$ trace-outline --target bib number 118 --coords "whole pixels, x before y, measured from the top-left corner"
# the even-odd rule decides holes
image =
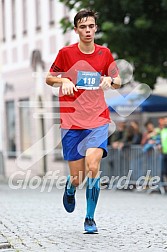
[[[84,82],[84,84],[93,85],[95,84],[96,80],[96,78],[83,78]]]

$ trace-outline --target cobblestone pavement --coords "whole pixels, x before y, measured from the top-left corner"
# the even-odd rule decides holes
[[[88,251],[92,252],[99,251],[105,252],[108,251],[116,252],[123,251],[147,251],[158,252],[167,251],[167,196],[154,193],[149,195],[141,192],[121,191],[101,190],[101,192],[95,217],[96,222],[99,230],[99,234],[93,235],[83,235],[83,223],[85,215],[85,189],[77,191],[77,203],[76,210],[70,214],[66,213],[62,205],[62,200],[63,190],[59,190],[54,188],[48,194],[47,190],[41,193],[39,189],[34,190],[30,189],[24,190],[12,190],[6,185],[0,185],[0,252],[29,252],[45,251],[49,252]]]

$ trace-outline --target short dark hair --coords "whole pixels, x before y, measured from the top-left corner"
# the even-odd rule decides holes
[[[95,20],[95,25],[97,22],[98,16],[97,12],[94,11],[89,9],[84,9],[82,10],[81,10],[75,15],[74,20],[74,26],[77,27],[78,20],[79,21],[83,20],[81,19],[84,18],[93,17]]]
[[[154,126],[153,122],[150,120],[149,120],[143,125],[146,127],[151,124]]]

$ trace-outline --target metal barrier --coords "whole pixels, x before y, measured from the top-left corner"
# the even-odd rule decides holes
[[[143,179],[147,177],[147,183],[151,180],[154,184],[154,178],[157,179],[157,186],[159,190],[160,188],[161,193],[165,193],[164,188],[161,188],[166,184],[161,181],[161,153],[155,147],[150,150],[144,153],[142,146],[138,145],[130,145],[132,146],[125,147],[121,149],[114,149],[108,146],[108,156],[102,160],[101,165],[101,177],[106,176],[108,177],[110,181],[117,177],[114,186],[117,183],[119,178],[125,179],[125,175],[127,177],[129,174],[129,184],[130,189],[136,188],[136,183],[141,184]],[[147,185],[145,189],[147,189],[151,191]]]

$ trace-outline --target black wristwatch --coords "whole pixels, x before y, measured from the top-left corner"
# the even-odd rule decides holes
[[[115,84],[115,79],[113,78],[112,77],[111,86],[114,84]]]

